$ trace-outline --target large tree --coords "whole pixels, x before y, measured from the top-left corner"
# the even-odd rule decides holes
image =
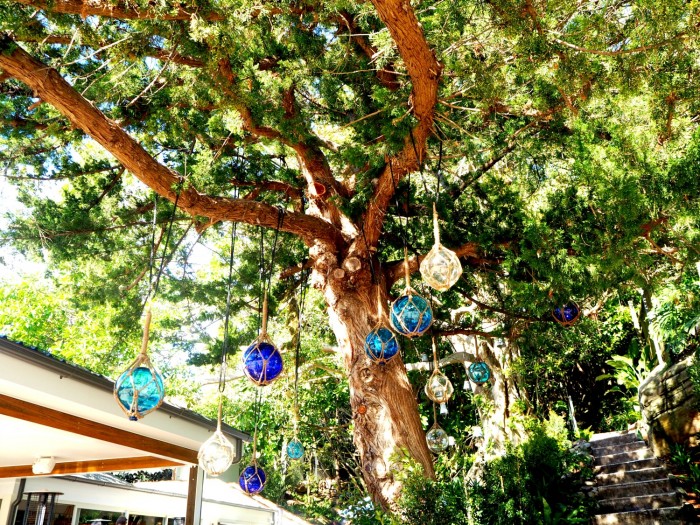
[[[400,455],[406,453],[434,475],[413,391],[401,359],[376,367],[366,359],[362,341],[377,322],[377,287],[384,301],[403,274],[402,247],[409,247],[409,272],[415,272],[428,245],[429,203],[438,186],[445,244],[453,247],[470,270],[455,292],[440,298],[446,310],[472,300],[493,315],[527,323],[548,317],[547,311],[572,297],[597,299],[616,282],[644,282],[659,259],[689,257],[696,235],[698,85],[697,4],[685,1],[593,2],[512,0],[437,2],[374,0],[370,3],[296,1],[260,3],[246,1],[129,2],[93,0],[3,0],[1,4],[2,158],[23,187],[21,196],[34,212],[31,219],[18,217],[11,235],[19,244],[34,235],[64,257],[110,256],[148,243],[152,202],[132,186],[129,173],[183,211],[176,217],[202,233],[221,222],[232,221],[279,229],[304,244],[298,268],[312,268],[314,285],[323,291],[332,328],[345,361],[354,420],[354,437],[366,486],[376,501],[386,506],[394,502],[401,487],[394,474]],[[480,330],[478,315],[440,326],[448,336]],[[32,181],[63,181],[64,198],[59,202],[37,191]],[[522,326],[512,322],[502,334],[515,338]],[[122,291],[144,274],[140,266],[123,285]],[[423,172],[438,170],[439,184]],[[133,236],[112,235],[133,228]]]

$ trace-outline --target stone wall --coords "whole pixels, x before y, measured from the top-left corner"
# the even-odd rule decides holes
[[[669,455],[673,443],[686,444],[692,446],[700,446],[700,400],[696,395],[691,381],[686,370],[692,361],[691,357],[653,375],[640,386],[639,399],[648,433],[649,446],[657,457]]]

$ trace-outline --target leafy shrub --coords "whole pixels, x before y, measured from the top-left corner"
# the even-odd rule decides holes
[[[574,523],[586,523],[590,520],[592,503],[578,491],[584,478],[590,474],[587,463],[578,455],[569,451],[569,445],[557,422],[553,423],[551,415],[549,424],[531,424],[531,434],[528,440],[518,447],[510,447],[505,455],[485,465],[481,477],[468,485],[467,492],[472,523],[495,525]],[[553,429],[555,435],[549,435]]]

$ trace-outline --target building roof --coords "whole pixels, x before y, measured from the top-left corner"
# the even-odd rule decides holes
[[[0,436],[0,477],[24,477],[17,474],[31,472],[31,464],[38,456],[55,456],[57,464],[55,473],[68,474],[87,470],[76,470],[78,464],[90,464],[93,471],[120,470],[196,463],[196,452],[216,428],[216,422],[193,411],[165,403],[161,407],[138,422],[128,421],[113,397],[114,381],[45,352],[0,337],[0,426],[4,429]],[[237,447],[240,456],[242,441],[250,441],[250,436],[227,425],[222,425],[222,430]]]

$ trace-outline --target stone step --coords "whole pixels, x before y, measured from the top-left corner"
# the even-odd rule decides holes
[[[599,465],[594,467],[594,472],[597,474],[609,474],[619,472],[626,472],[635,470],[639,470],[651,468],[655,468],[660,466],[658,459],[651,457],[653,458],[635,460],[617,464]]]
[[[664,479],[643,481],[639,481],[628,483],[620,483],[611,485],[603,486],[597,488],[597,498],[603,500],[608,499],[629,497],[636,496],[643,496],[653,494],[671,493],[675,491],[667,477]]]
[[[594,434],[590,439],[591,447],[598,448],[632,442],[638,440],[637,434],[634,432],[623,433],[615,432],[610,432],[608,433]]]
[[[624,452],[630,452],[647,448],[647,444],[641,440],[601,447],[591,447],[591,453],[596,456],[600,456],[614,454]]]
[[[614,454],[595,456],[595,465],[601,466],[602,465],[611,465],[620,464],[643,459],[650,459],[654,457],[649,449],[647,447],[628,452],[622,452]]]
[[[655,467],[636,470],[622,470],[604,474],[600,474],[595,477],[596,484],[600,487],[615,484],[623,484],[641,481],[660,480],[667,480],[667,470],[663,467]]]
[[[681,503],[678,493],[674,492],[651,494],[636,496],[614,498],[599,500],[597,512],[601,514],[610,513],[619,513],[627,511],[654,509],[659,509],[669,507],[679,507]]]
[[[680,511],[680,507],[670,507],[666,508],[650,509],[596,515],[593,520],[593,524],[598,525],[635,525],[639,524],[650,525],[682,525],[688,523],[679,518]]]

